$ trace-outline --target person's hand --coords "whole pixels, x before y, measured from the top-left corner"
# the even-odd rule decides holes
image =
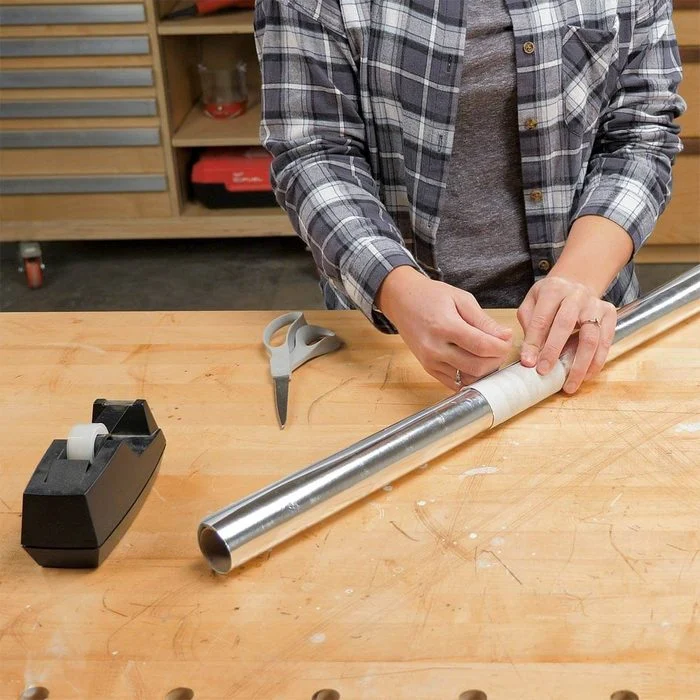
[[[576,327],[580,327],[574,358],[564,389],[568,393],[575,393],[584,380],[596,375],[601,369],[607,357],[614,335],[617,315],[613,305],[600,299],[592,290],[581,283],[551,274],[547,277],[535,283],[528,293],[517,312],[517,316],[525,335],[521,351],[521,363],[527,367],[537,367],[538,374],[545,375],[550,371]]]
[[[461,384],[467,384],[497,369],[505,359],[511,347],[512,330],[498,323],[482,310],[473,295],[444,283],[431,280],[411,267],[405,266],[394,269],[385,279],[376,300],[379,308],[394,325],[406,344],[429,374],[451,389],[461,388],[456,381],[457,369],[461,374]]]

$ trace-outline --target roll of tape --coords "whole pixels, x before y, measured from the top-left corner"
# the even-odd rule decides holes
[[[492,375],[477,381],[469,386],[482,394],[491,407],[494,417],[494,427],[561,390],[566,379],[567,370],[563,361],[559,359],[549,373],[544,376],[539,375],[535,368],[527,368],[519,363],[511,365]]]
[[[109,432],[105,425],[100,423],[89,423],[87,424],[78,424],[73,427],[70,432],[67,439],[66,455],[69,460],[86,460],[90,462],[94,459],[95,453],[95,443],[98,437],[108,435]]]

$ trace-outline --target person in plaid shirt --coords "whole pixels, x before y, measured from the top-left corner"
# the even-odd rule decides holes
[[[617,306],[634,300],[640,293],[632,262],[670,198],[672,163],[681,146],[675,119],[686,107],[676,90],[682,77],[669,0],[352,0],[256,0],[255,35],[262,76],[261,142],[273,156],[271,179],[277,200],[314,256],[328,308],[359,308],[382,332],[398,332],[427,371],[452,389],[498,368],[511,348],[511,334],[482,309],[495,306],[515,306],[525,334],[520,361],[544,375],[550,370],[572,332],[579,326],[578,349],[564,390],[571,393],[603,367],[614,333]]]

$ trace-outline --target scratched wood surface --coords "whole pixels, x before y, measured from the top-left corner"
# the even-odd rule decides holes
[[[276,426],[266,357],[260,342],[263,327],[275,313],[0,314],[0,698],[17,698],[31,685],[47,688],[50,700],[94,698],[163,699],[174,688],[191,688],[195,699],[309,700],[322,689],[316,700],[456,700],[467,690],[482,690],[489,700],[606,700],[618,690],[631,691],[623,700],[698,699],[700,670],[700,321],[689,322],[610,364],[602,376],[573,397],[558,396],[384,489],[227,577],[212,575],[198,552],[195,535],[198,520],[211,511],[446,396],[445,391],[425,375],[398,338],[381,336],[356,313],[312,312],[307,318],[337,330],[347,347],[298,369],[291,384],[289,425],[283,433]],[[65,436],[73,423],[87,421],[95,397],[148,400],[169,441],[157,482],[137,519],[105,564],[94,572],[39,568],[19,547],[22,491],[50,440]],[[503,310],[497,316],[515,327],[514,313]],[[167,699],[191,697],[183,690]]]

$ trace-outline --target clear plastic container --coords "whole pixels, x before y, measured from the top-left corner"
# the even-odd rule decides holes
[[[239,61],[231,68],[211,68],[201,64],[198,67],[202,91],[202,107],[205,114],[213,119],[230,119],[241,115],[246,111],[248,102],[247,77],[247,67],[245,61]]]

